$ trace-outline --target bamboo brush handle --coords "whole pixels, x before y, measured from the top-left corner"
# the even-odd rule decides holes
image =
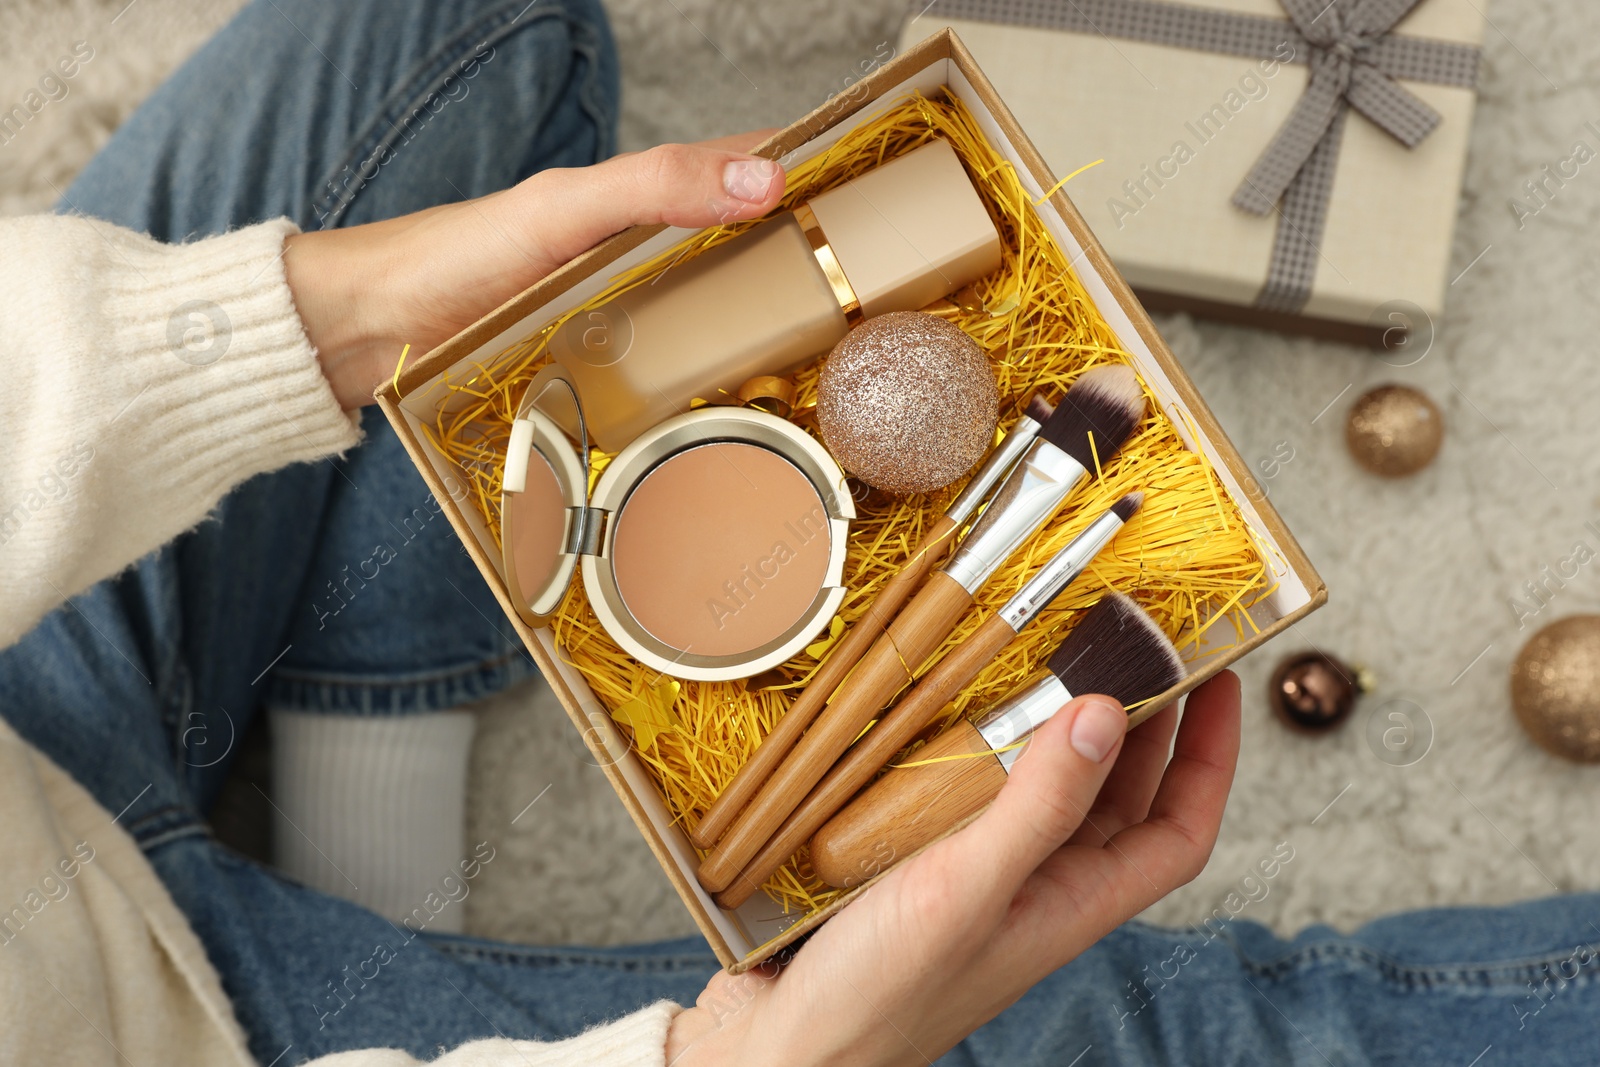
[[[912,762],[957,756],[944,762],[892,769],[828,822],[811,838],[811,862],[819,877],[832,886],[844,889],[861,883],[934,840],[962,820],[982,809],[997,795],[1009,776],[972,722],[962,720],[915,754]]]
[[[1000,616],[993,616],[928,672],[904,698],[846,753],[732,882],[716,899],[720,907],[735,908],[749,898],[793,853],[872,779],[875,774],[937,716],[942,709],[1016,637],[1016,633]]]
[[[698,878],[707,892],[718,893],[728,886],[871,721],[912,677],[915,669],[933,653],[970,606],[973,599],[964,587],[941,571],[930,575],[923,587],[864,656],[811,727],[757,793],[698,870]]]
[[[947,554],[957,529],[957,522],[945,514],[933,525],[905,565],[886,582],[865,613],[826,658],[803,691],[729,783],[690,834],[690,841],[698,848],[711,849],[791,749],[856,663],[863,657],[931,569]]]

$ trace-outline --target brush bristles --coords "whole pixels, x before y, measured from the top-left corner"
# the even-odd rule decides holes
[[[1112,505],[1111,509],[1118,517],[1124,524],[1139,510],[1144,500],[1144,492],[1133,492],[1125,495]]]
[[[1049,660],[1050,669],[1073,695],[1102,694],[1116,698],[1125,708],[1146,701],[1184,679],[1187,672],[1176,648],[1153,619],[1128,596],[1111,592],[1087,612]]]
[[[1041,436],[1066,452],[1093,474],[1096,470],[1096,456],[1103,465],[1127,441],[1143,419],[1145,411],[1144,395],[1137,376],[1130,367],[1119,364],[1093,368],[1082,375],[1071,387],[1061,402],[1042,425]]]
[[[1027,417],[1042,425],[1048,421],[1054,409],[1042,394],[1036,393],[1029,400],[1024,413]]]

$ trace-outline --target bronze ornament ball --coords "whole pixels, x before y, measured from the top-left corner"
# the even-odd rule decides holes
[[[1346,444],[1357,463],[1371,473],[1386,477],[1401,477],[1413,474],[1429,465],[1440,451],[1443,435],[1442,414],[1434,401],[1421,391],[1405,386],[1391,384],[1377,387],[1359,396],[1349,413],[1346,425]]]
[[[845,470],[867,484],[893,494],[925,493],[946,487],[968,473],[992,447],[999,414],[998,386],[986,355],[964,331],[943,319],[921,312],[894,312],[868,318],[843,338],[825,361],[818,383],[817,418],[825,445]]]
[[[1290,725],[1309,731],[1320,732],[1338,725],[1347,718],[1361,689],[1357,670],[1328,655],[1314,651],[1306,651],[1286,657],[1274,671],[1269,684],[1268,700],[1273,710]]]
[[[1516,718],[1532,739],[1552,754],[1581,763],[1600,763],[1600,615],[1588,614],[1559,619],[1536,632],[1524,645],[1511,666],[1511,705]]]

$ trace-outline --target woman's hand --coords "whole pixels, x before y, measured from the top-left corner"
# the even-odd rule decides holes
[[[292,235],[285,247],[285,273],[306,330],[341,404],[350,409],[371,402],[374,387],[392,375],[404,344],[420,356],[608,236],[639,223],[699,227],[760,216],[776,205],[784,189],[783,171],[775,163],[746,153],[771,131],[759,131],[693,145],[670,145],[616,157],[591,167],[545,170],[505,191],[372,224]]]
[[[1105,697],[1080,697],[1037,732],[996,801],[973,823],[895,870],[828,922],[776,976],[717,974],[693,1008],[677,1017],[669,1034],[667,1061],[673,1064],[782,1064],[922,1065],[934,1060],[1121,923],[1197,875],[1210,855],[1232,779],[1239,743],[1239,685],[1232,672],[1223,672],[1190,694],[1170,762],[1168,755],[1178,717],[1170,706],[1124,738],[1125,714]]]

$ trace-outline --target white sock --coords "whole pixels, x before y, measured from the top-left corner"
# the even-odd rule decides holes
[[[440,885],[453,874],[458,884],[465,851],[466,774],[477,717],[468,711],[382,716],[311,714],[274,709],[270,712],[273,750],[274,855],[278,867],[291,877],[318,890],[356,902],[398,923],[416,912],[431,932],[460,933],[465,919],[464,902],[451,900],[437,914],[422,905],[433,892],[435,905],[445,895]]]

